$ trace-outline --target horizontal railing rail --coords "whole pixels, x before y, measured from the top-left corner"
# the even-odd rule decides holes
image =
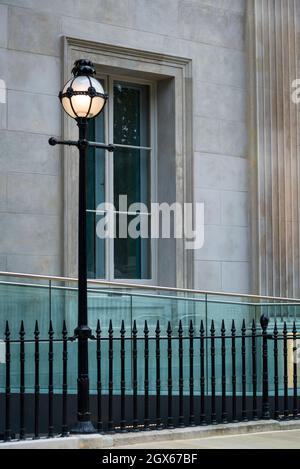
[[[208,302],[212,304],[235,305],[240,305],[241,302],[212,298],[207,295],[209,294],[204,294],[205,298],[196,298],[188,296],[174,296],[163,294],[158,295],[146,293],[126,291],[119,291],[116,289],[105,289],[101,288],[101,290],[89,287],[88,290],[89,294],[105,294],[111,296],[133,296],[143,298],[155,298],[172,300],[176,299],[176,301],[188,301],[192,303],[204,303]],[[48,284],[24,283],[8,281],[4,281],[0,279],[0,285],[21,286],[31,288],[37,288],[58,290],[65,291],[77,291],[77,287],[64,286]],[[265,306],[280,307],[284,306],[286,307],[291,306],[291,307],[300,305],[300,301],[294,300],[291,303],[287,300],[282,300],[282,302],[274,302],[275,300],[270,303],[261,303],[248,302],[242,301],[243,306],[250,306],[255,307],[256,305],[261,307]],[[242,294],[239,298],[245,298]]]
[[[147,284],[133,283],[134,284],[129,283],[113,282],[102,280],[89,279],[88,282],[90,285],[107,286],[111,288],[119,288],[141,290],[148,290],[158,292],[167,292],[180,293],[227,297],[238,298],[258,299],[282,302],[289,302],[293,304],[300,303],[300,299],[294,298],[272,296],[231,293],[227,292],[218,292],[192,289],[157,286]],[[51,276],[10,272],[0,271],[0,277],[10,277],[27,279],[44,280],[63,283],[77,283],[77,278],[67,277]]]

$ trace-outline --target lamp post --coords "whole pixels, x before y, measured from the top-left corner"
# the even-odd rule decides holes
[[[88,341],[92,336],[92,332],[88,325],[87,292],[87,248],[86,225],[86,165],[87,151],[89,147],[100,148],[110,151],[114,150],[113,145],[105,145],[87,140],[88,121],[98,116],[103,110],[107,101],[107,97],[100,82],[93,77],[96,73],[92,62],[83,59],[75,62],[72,72],[73,76],[66,84],[59,96],[63,109],[68,115],[76,120],[79,131],[79,141],[65,141],[49,138],[49,144],[53,146],[58,144],[63,145],[74,146],[79,149],[79,194],[78,217],[78,323],[74,333],[74,339],[78,340],[77,415],[77,422],[71,432],[77,434],[88,434],[96,432],[91,420],[89,404],[89,379],[88,356]]]

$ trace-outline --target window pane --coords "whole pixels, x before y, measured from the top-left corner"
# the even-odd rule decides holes
[[[97,224],[105,218],[105,214],[97,213],[93,212],[87,212],[87,226],[89,230],[87,234],[88,245],[87,246],[88,273],[88,278],[92,279],[93,278],[101,279],[105,278],[105,240],[101,237],[97,237]]]
[[[116,216],[116,238],[114,242],[114,255],[115,259],[114,270],[114,275],[115,279],[142,279],[146,280],[151,278],[151,243],[150,238],[146,239],[139,238],[135,239],[128,237],[125,239],[120,239],[119,236],[120,216]],[[137,231],[141,231],[141,225],[135,216],[128,216],[128,226],[136,220],[138,221],[135,224]],[[150,233],[151,228],[150,223],[150,218],[146,215],[141,215],[140,220],[144,220],[148,226],[148,232]]]
[[[99,204],[105,201],[105,153],[103,150],[90,148],[88,151],[87,166],[87,210],[96,210]],[[88,273],[88,278],[105,278],[105,241],[96,237],[96,226],[98,219],[94,213],[88,212],[87,217],[87,239]],[[92,141],[105,142],[104,133],[104,116],[102,113],[98,118],[89,121],[88,134],[88,139]]]
[[[114,143],[118,144],[149,147],[150,145],[149,131],[150,127],[149,122],[149,86],[145,85],[137,85],[121,82],[114,82]]]
[[[149,209],[150,193],[150,160],[151,152],[147,150],[142,150],[123,148],[117,148],[114,154],[114,203],[117,210],[119,210],[119,195],[127,195],[128,199],[128,206],[134,203],[144,203]]]

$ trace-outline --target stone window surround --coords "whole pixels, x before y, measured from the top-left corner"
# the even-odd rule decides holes
[[[174,197],[178,203],[193,202],[193,134],[192,130],[193,122],[192,91],[192,61],[189,59],[93,42],[69,37],[63,37],[63,71],[62,84],[66,82],[70,76],[74,61],[82,57],[89,58],[99,68],[104,71],[111,69],[118,70],[123,73],[148,77],[163,83],[172,83],[172,89],[174,101],[174,153],[177,159],[174,163],[175,185]],[[77,277],[77,254],[77,238],[78,160],[76,156],[76,149],[62,146],[63,164],[64,198],[64,261],[64,275]],[[194,259],[193,252],[185,250],[184,240],[174,240],[175,255],[174,266],[168,266],[170,256],[166,255],[164,269],[174,270],[174,280],[166,281],[164,270],[158,277],[158,284],[182,288],[194,288]],[[77,130],[73,120],[64,114],[62,129],[64,139],[77,139]],[[159,148],[159,134],[162,135],[162,148],[165,143],[164,139],[167,132],[158,132],[158,150]]]

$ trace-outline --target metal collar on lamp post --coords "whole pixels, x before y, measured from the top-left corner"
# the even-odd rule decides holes
[[[78,223],[78,323],[73,336],[78,342],[77,413],[77,421],[70,433],[79,434],[90,434],[96,432],[91,420],[89,401],[89,378],[88,355],[88,341],[92,336],[92,332],[88,324],[87,285],[87,247],[86,224],[86,163],[87,151],[89,147],[100,148],[111,152],[114,151],[114,146],[87,141],[88,120],[97,117],[103,110],[107,101],[107,97],[100,82],[94,78],[96,72],[93,64],[88,60],[83,59],[75,62],[72,72],[73,76],[65,85],[59,95],[60,100],[64,110],[68,115],[76,120],[79,130],[79,141],[67,140],[59,140],[53,137],[49,139],[49,144],[53,146],[58,145],[76,146],[79,150],[79,200]]]

